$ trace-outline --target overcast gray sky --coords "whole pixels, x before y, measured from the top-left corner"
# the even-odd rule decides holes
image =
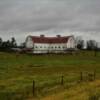
[[[27,35],[31,35],[29,34],[36,35],[43,34],[50,35],[50,36],[58,34],[65,35],[75,34],[76,35],[81,35],[85,37],[83,38],[93,38],[99,41],[100,41],[100,0],[0,0],[0,37],[4,38],[5,39],[9,39],[9,37],[16,36],[17,40],[19,41],[23,41]]]

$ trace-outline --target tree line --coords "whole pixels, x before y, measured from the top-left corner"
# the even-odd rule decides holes
[[[10,40],[4,41],[3,40],[0,36],[0,50],[3,51],[1,50],[6,51],[11,50],[11,48],[16,48],[17,46],[16,40],[13,36]]]
[[[75,41],[76,39],[76,48],[80,49],[81,50],[85,49],[88,50],[97,50],[98,49],[99,51],[100,48],[98,48],[98,43],[94,40],[88,40],[86,41],[84,40],[80,37],[76,37]],[[25,48],[25,42],[21,43],[18,47],[15,37],[13,37],[9,40],[3,41],[3,40],[0,36],[0,51],[11,51],[13,47],[14,48],[21,48],[19,49]],[[85,47],[85,48],[84,49],[84,47]]]
[[[99,49],[98,44],[98,42],[94,40],[90,40],[84,41],[81,37],[77,37],[76,40],[76,46],[77,48],[82,50],[83,48],[84,50],[84,46],[86,50],[95,50]]]

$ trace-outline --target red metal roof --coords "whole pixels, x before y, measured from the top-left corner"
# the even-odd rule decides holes
[[[31,36],[32,39],[34,43],[67,43],[69,38],[72,36],[57,37],[47,37],[35,36]]]

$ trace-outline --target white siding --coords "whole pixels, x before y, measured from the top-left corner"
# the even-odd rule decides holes
[[[28,37],[27,37],[25,45],[26,45],[26,48],[33,48],[34,44],[33,46],[33,42],[30,36]]]
[[[34,44],[33,53],[48,53],[49,48],[48,50],[49,47],[49,44],[44,43],[46,44],[40,43],[36,43]]]
[[[75,42],[74,37],[70,37],[68,40],[67,44],[67,48],[75,48]]]
[[[64,52],[67,48],[67,47],[66,43],[62,43],[61,45],[61,43],[57,44],[46,44],[40,43],[42,44],[38,43],[36,43],[34,44],[33,53],[57,53]]]
[[[66,43],[59,43],[55,44],[50,44],[49,48],[49,52],[54,53],[59,53],[64,52],[67,48],[67,47]]]

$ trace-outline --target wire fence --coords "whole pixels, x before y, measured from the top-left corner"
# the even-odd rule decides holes
[[[31,85],[27,86],[24,88],[23,89],[23,90],[12,91],[8,91],[0,92],[0,100],[24,100],[30,96],[30,95],[34,97],[38,95],[44,95],[48,93],[56,90],[57,88],[57,90],[62,87],[66,89],[70,88],[71,87],[81,83],[81,82],[85,82],[94,81],[97,79],[97,74],[95,70],[91,72],[74,72],[76,73],[72,72],[67,74],[62,75],[64,74],[60,74],[53,76],[51,74],[51,78],[50,76],[44,77],[44,81],[42,80],[39,81],[38,79],[33,79]]]

